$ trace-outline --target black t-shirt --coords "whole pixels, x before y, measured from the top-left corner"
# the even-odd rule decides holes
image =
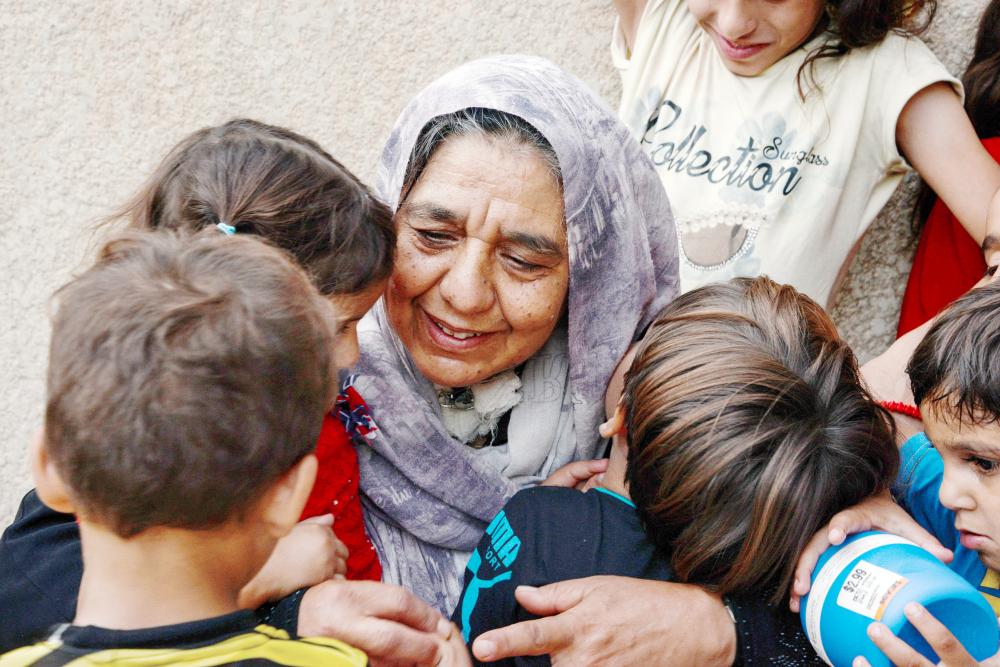
[[[0,537],[0,653],[40,641],[48,636],[53,626],[71,622],[75,616],[76,604],[83,569],[79,530],[73,515],[56,512],[43,504],[33,489],[23,498],[13,522]],[[257,618],[273,626],[295,633],[301,590],[280,601],[257,610]]]
[[[71,664],[142,667],[153,664],[196,664],[202,667],[237,665],[242,667],[295,666],[360,667],[368,662],[360,651],[334,640],[318,639],[293,640],[286,632],[262,624],[252,611],[239,611],[217,617],[167,626],[135,630],[116,630],[90,626],[63,626],[56,628],[51,640],[0,656],[0,667],[23,667],[34,666],[55,667]]]
[[[671,569],[646,536],[633,504],[626,498],[604,489],[595,489],[586,493],[559,487],[537,487],[518,492],[488,526],[464,573],[464,589],[452,617],[469,644],[483,632],[533,618],[515,602],[514,589],[520,585],[542,586],[549,583],[604,574],[665,581],[671,580]],[[764,596],[746,596],[728,601],[737,621],[737,665],[823,665],[809,645],[796,615],[783,608],[767,604]],[[550,665],[549,656],[528,656],[487,664],[502,667]],[[688,619],[678,618],[678,623],[689,623]]]

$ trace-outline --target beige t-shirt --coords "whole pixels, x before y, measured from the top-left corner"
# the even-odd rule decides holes
[[[727,70],[714,44],[687,9],[685,0],[649,0],[638,29],[633,52],[628,54],[621,29],[616,25],[611,52],[624,80],[620,116],[652,157],[670,198],[681,242],[681,290],[737,276],[768,275],[778,281],[791,284],[826,305],[842,264],[908,169],[894,142],[897,119],[906,102],[922,88],[939,81],[951,82],[961,94],[960,85],[920,40],[891,34],[875,46],[853,50],[843,57],[816,61],[815,76],[823,91],[808,94],[804,103],[797,92],[796,75],[808,51],[831,36],[822,34],[755,77],[740,77]]]

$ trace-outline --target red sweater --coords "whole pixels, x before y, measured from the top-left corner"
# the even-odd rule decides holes
[[[325,417],[315,452],[318,459],[318,470],[315,484],[302,514],[302,519],[332,513],[335,518],[333,528],[336,535],[349,549],[346,578],[381,581],[381,567],[376,550],[369,540],[365,531],[359,494],[359,465],[350,433],[361,442],[376,429],[368,414],[365,402],[353,387],[348,386],[339,397],[334,412]]]
[[[935,316],[945,307],[972,287],[984,274],[986,268],[981,249],[968,234],[954,215],[939,198],[934,205],[922,230],[902,304],[897,336],[901,336]],[[983,145],[995,160],[1000,161],[1000,137],[983,140]]]

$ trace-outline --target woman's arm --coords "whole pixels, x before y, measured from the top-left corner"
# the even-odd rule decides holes
[[[736,634],[733,622],[719,597],[695,586],[610,576],[597,576],[551,584],[541,588],[519,587],[516,592],[517,601],[529,612],[544,617],[484,633],[473,643],[473,652],[481,661],[491,661],[513,656],[551,654],[554,662],[577,665],[588,664],[668,665],[679,664],[732,665],[736,655]]]
[[[614,0],[613,4],[618,14],[619,20],[619,25],[625,36],[627,45],[630,50],[633,48],[636,34],[638,29],[640,19],[644,10],[647,0]]]
[[[991,206],[1000,208],[1000,167],[987,152],[977,136],[957,94],[948,83],[938,82],[925,88],[912,97],[903,108],[896,126],[896,141],[903,155],[951,210],[976,242],[982,243],[987,232],[987,219]],[[1000,229],[995,229],[992,234],[1000,234]],[[1000,219],[994,223],[1000,227]]]

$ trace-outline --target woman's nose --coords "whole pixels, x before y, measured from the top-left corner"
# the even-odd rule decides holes
[[[727,0],[721,3],[716,16],[716,26],[719,33],[725,38],[734,42],[752,35],[757,26],[757,22],[752,10],[751,4],[742,0]]]
[[[442,298],[458,313],[479,313],[490,309],[495,301],[494,286],[491,276],[489,259],[491,251],[491,245],[471,237],[466,239],[460,251],[441,279],[439,287]]]

